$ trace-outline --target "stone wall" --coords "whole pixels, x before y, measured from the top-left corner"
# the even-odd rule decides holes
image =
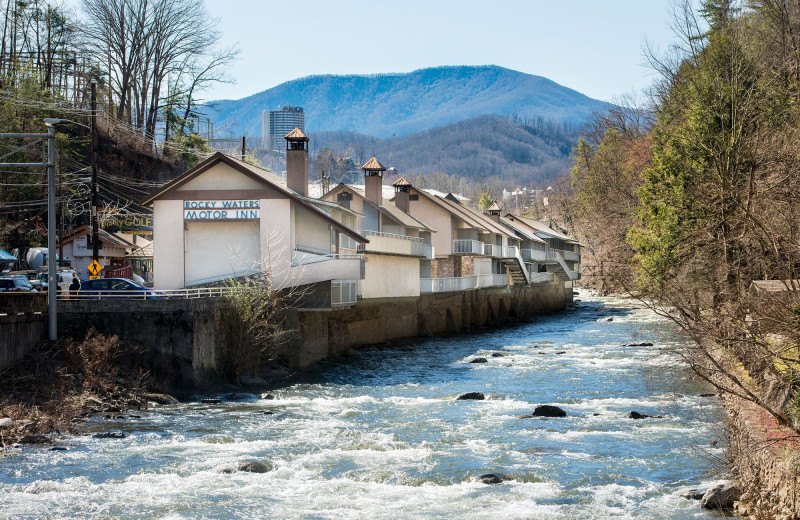
[[[47,299],[45,293],[0,292],[0,371],[14,365],[36,346],[46,336],[47,326]]]
[[[431,278],[450,278],[456,276],[455,273],[454,259],[458,258],[453,256],[449,256],[445,258],[438,258],[431,261]]]

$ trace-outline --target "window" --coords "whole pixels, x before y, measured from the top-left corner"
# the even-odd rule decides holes
[[[412,201],[418,201],[419,199],[419,195],[417,194],[410,194],[409,196],[409,200]]]

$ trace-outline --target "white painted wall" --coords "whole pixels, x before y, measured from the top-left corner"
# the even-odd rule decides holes
[[[186,222],[185,241],[186,246],[185,257],[185,285],[190,286],[231,277],[243,276],[260,270],[260,252],[259,223],[255,221],[231,222],[195,222]]]
[[[154,277],[154,288],[163,290],[184,288],[184,239],[183,216],[183,200],[156,200],[154,204],[153,231],[154,251],[153,273]]]
[[[385,255],[374,255],[366,254],[365,279],[359,282],[359,295],[363,298],[375,298],[417,296],[420,294],[420,259]]]
[[[217,163],[214,167],[188,182],[177,189],[177,191],[194,190],[227,190],[250,189],[259,189],[263,188],[263,184],[251,178],[246,176],[224,163]]]
[[[483,275],[492,273],[492,258],[484,257],[473,257],[473,271],[475,275]]]
[[[330,230],[330,226],[318,216],[314,215],[308,210],[297,205],[294,212],[295,222],[295,242],[298,248],[310,249],[312,251],[330,253],[331,247]]]

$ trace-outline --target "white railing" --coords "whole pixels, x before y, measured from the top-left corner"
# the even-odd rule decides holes
[[[333,253],[323,254],[317,254],[296,250],[295,253],[295,257],[292,263],[292,267],[317,263],[327,261],[340,259],[351,260],[359,260],[363,259],[363,255],[357,254],[337,254]]]
[[[452,254],[459,254],[484,255],[484,245],[481,241],[466,239],[457,239],[452,241]]]
[[[389,233],[370,231],[365,231],[363,235],[369,239],[369,243],[361,244],[358,245],[358,250],[364,252],[375,252],[414,256],[423,256],[424,252],[424,246],[422,238]]]
[[[545,272],[543,273],[536,272],[530,274],[530,283],[551,283],[554,279],[554,274]]]
[[[506,248],[505,246],[503,258],[516,258],[519,250],[517,246],[507,246]]]
[[[580,260],[580,254],[576,252],[570,251],[562,251],[562,254],[565,260],[575,262],[579,262]]]
[[[423,257],[427,259],[434,259],[435,257],[435,250],[433,245],[431,244],[423,244]]]
[[[536,261],[543,262],[547,261],[547,255],[546,251],[539,250],[533,249],[524,249],[520,250],[522,258],[526,261]]]
[[[484,249],[483,254],[486,256],[497,257],[501,257],[502,253],[502,247],[498,245],[492,244],[484,244]]]
[[[470,276],[466,277],[436,278],[420,278],[420,293],[447,292],[453,292],[473,289],[477,287],[477,276]]]
[[[357,294],[358,280],[331,280],[331,307],[352,305],[357,303]]]
[[[225,296],[237,290],[247,290],[247,288],[217,287],[205,287],[201,288],[194,288],[171,290],[156,290],[147,288],[139,290],[82,290],[77,292],[61,291],[56,298],[60,301],[99,300],[145,300],[168,299],[188,299],[218,297]]]
[[[489,287],[504,286],[508,285],[508,274],[503,274],[491,273],[489,274],[476,275],[477,279],[477,287]]]

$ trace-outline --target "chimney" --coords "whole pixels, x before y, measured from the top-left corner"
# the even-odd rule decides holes
[[[486,210],[486,214],[495,222],[499,223],[500,219],[500,214],[501,210],[497,203],[493,201],[492,205]]]
[[[284,137],[287,143],[286,154],[286,173],[287,187],[303,196],[308,196],[308,146],[309,138],[301,131],[297,127]]]
[[[395,195],[394,202],[396,207],[408,214],[410,213],[410,208],[409,204],[410,198],[410,190],[412,186],[408,181],[401,177],[398,181],[393,184],[395,191]]]
[[[367,163],[362,166],[365,176],[365,197],[370,201],[382,207],[382,176],[386,168],[378,162],[376,158],[372,157]]]

